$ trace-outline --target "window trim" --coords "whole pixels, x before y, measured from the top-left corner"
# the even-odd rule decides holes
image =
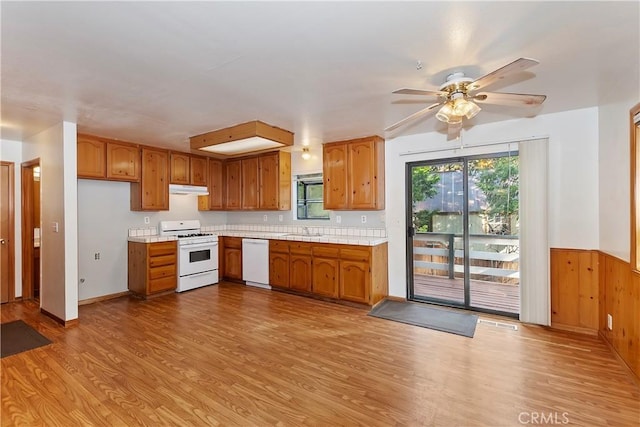
[[[640,119],[637,123],[634,119],[640,112],[640,102],[630,109],[630,199],[631,203],[630,224],[630,238],[631,246],[630,254],[632,270],[640,271],[640,266],[638,257],[640,253],[640,196],[638,193],[640,190],[640,150],[638,137],[640,133]]]

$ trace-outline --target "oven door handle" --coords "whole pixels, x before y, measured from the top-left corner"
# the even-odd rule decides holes
[[[212,273],[212,270],[208,271],[197,273],[191,274],[184,276],[180,276],[183,277],[196,277],[206,275],[208,275]]]
[[[180,249],[190,251],[191,249],[206,248],[218,247],[218,242],[208,242],[206,243],[187,244],[180,246]]]

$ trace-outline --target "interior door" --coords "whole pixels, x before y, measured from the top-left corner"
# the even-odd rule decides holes
[[[1,162],[0,165],[0,277],[1,283],[0,302],[5,303],[11,300],[13,296],[12,290],[14,279],[14,270],[13,266],[14,258],[14,240],[13,236],[14,218],[14,164],[9,162]]]

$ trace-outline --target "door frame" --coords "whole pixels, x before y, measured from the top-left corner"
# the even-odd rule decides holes
[[[21,163],[21,192],[22,246],[22,300],[34,299],[34,286],[32,274],[34,265],[33,264],[34,248],[33,250],[34,228],[33,214],[34,208],[33,191],[34,185],[33,168],[40,165],[40,158]]]
[[[11,302],[15,300],[15,222],[15,166],[14,162],[0,161],[0,165],[4,166],[8,166],[9,170],[8,184],[9,188],[8,192],[9,216],[9,233],[7,237],[9,242],[8,249],[8,276],[9,280],[8,295],[8,302]]]
[[[405,238],[406,244],[407,300],[451,307],[519,319],[520,313],[513,313],[473,306],[471,305],[470,292],[471,290],[469,273],[470,267],[469,217],[468,206],[469,176],[468,165],[469,161],[485,158],[507,157],[511,152],[499,151],[500,152],[446,158],[423,160],[405,163],[405,210],[407,228]],[[463,213],[463,246],[464,255],[463,262],[465,274],[463,280],[464,302],[460,303],[456,301],[447,300],[429,297],[422,297],[416,298],[414,287],[413,260],[413,237],[415,233],[412,216],[413,208],[409,202],[413,200],[412,189],[412,176],[411,171],[413,167],[434,165],[457,162],[462,163],[463,179],[463,195],[465,206]],[[519,155],[518,149],[514,152]]]

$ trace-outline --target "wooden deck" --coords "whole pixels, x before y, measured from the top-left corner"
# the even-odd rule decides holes
[[[470,280],[470,305],[474,307],[499,311],[509,313],[519,313],[520,299],[519,292],[519,285],[494,283],[485,281]],[[428,297],[464,303],[464,294],[463,279],[450,279],[446,277],[414,274],[414,294],[417,296]]]

